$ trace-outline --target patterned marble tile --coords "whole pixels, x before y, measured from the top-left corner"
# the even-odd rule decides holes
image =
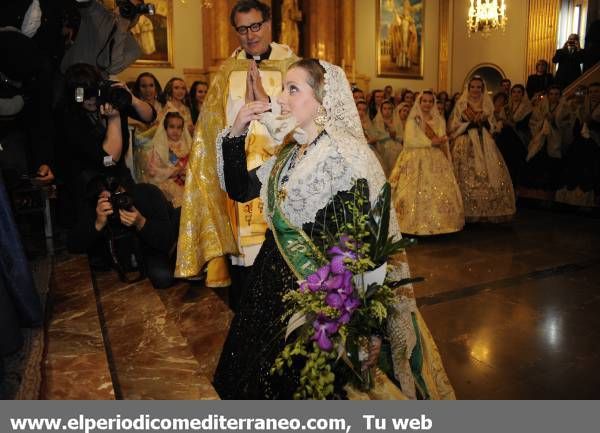
[[[43,397],[47,399],[114,399],[115,397],[103,340],[87,258],[81,256],[73,256],[54,265],[51,295],[52,315],[47,327],[47,352],[44,368],[44,384]]]
[[[198,362],[189,349],[187,341],[181,335],[174,320],[170,318],[157,292],[147,280],[129,285],[120,282],[114,273],[99,274],[97,280],[115,370],[120,394],[125,399],[214,399],[218,397],[209,380],[202,372]]]
[[[186,339],[190,348],[200,365],[201,372],[212,379],[233,315],[232,311],[216,294],[213,290],[204,287],[192,286],[187,283],[181,283],[173,287],[159,292],[161,298],[167,309],[169,318],[176,323],[181,333]]]

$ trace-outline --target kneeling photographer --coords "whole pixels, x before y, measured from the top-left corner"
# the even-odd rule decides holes
[[[100,268],[112,265],[118,270],[122,279],[129,270],[146,270],[155,287],[166,287],[173,283],[171,259],[174,253],[179,221],[178,215],[159,189],[149,185],[136,185],[125,162],[125,156],[129,148],[128,116],[148,124],[156,119],[156,112],[151,105],[133,96],[123,84],[105,81],[96,67],[85,64],[76,64],[69,68],[66,75],[66,106],[64,111],[65,155],[68,159],[68,172],[66,176],[77,211],[76,225],[69,235],[68,246],[71,252],[89,252],[91,265]],[[103,215],[110,210],[114,215],[111,221],[103,224]],[[110,202],[97,203],[102,199],[111,198]],[[103,214],[98,215],[99,206]]]
[[[121,185],[107,184],[105,179],[98,177],[88,182],[88,205],[84,207],[77,224],[70,234],[68,245],[70,251],[80,253],[91,251],[107,255],[123,281],[130,272],[137,270],[140,274],[148,277],[155,288],[161,289],[171,286],[174,281],[173,275],[175,254],[179,225],[180,209],[175,209],[156,186],[148,184],[136,184],[125,190]]]

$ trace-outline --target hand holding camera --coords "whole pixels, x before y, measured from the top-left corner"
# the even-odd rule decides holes
[[[101,231],[108,223],[111,218],[127,227],[134,226],[137,230],[141,230],[145,224],[146,220],[144,216],[133,206],[133,199],[129,194],[123,191],[117,192],[113,194],[105,190],[100,193],[97,203],[96,210],[96,216],[95,227],[97,231]]]
[[[110,193],[107,191],[103,191],[100,195],[97,203],[96,210],[96,214],[95,229],[100,232],[106,225],[108,221],[108,217],[114,213],[112,205],[110,201]]]
[[[121,223],[127,227],[135,227],[139,231],[144,227],[146,220],[144,216],[134,207],[132,206],[129,210],[119,209],[119,214]]]

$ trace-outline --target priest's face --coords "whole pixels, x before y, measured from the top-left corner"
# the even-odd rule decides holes
[[[284,86],[284,90],[278,98],[283,115],[291,114],[297,121],[300,128],[305,128],[311,124],[315,115],[321,104],[315,97],[315,93],[312,87],[308,83],[309,75],[307,71],[300,67],[296,67],[289,70],[286,75]]]
[[[272,39],[271,26],[271,21],[263,21],[262,13],[256,9],[251,9],[247,12],[238,12],[235,16],[235,29],[242,47],[250,56],[259,56],[267,52]],[[258,31],[253,31],[251,27],[258,27]]]

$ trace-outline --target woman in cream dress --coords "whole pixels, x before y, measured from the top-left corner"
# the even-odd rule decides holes
[[[514,191],[508,170],[492,136],[496,128],[493,103],[486,90],[485,83],[481,77],[473,76],[458,100],[450,119],[450,134],[453,141],[451,151],[455,175],[462,194],[466,222],[486,221],[491,222],[503,222],[511,219],[516,212]]]
[[[445,122],[436,108],[434,94],[430,91],[424,91],[418,98],[409,115],[406,125],[404,140],[404,149],[397,161],[389,180],[392,187],[392,198],[398,217],[401,232],[416,235],[431,235],[456,232],[463,228],[465,222],[461,194],[454,175],[448,145]]]
[[[382,103],[379,111],[373,121],[374,126],[380,130],[386,131],[390,138],[377,143],[376,150],[379,154],[383,163],[384,173],[388,178],[402,149],[404,130],[404,125],[401,121],[390,99]]]

